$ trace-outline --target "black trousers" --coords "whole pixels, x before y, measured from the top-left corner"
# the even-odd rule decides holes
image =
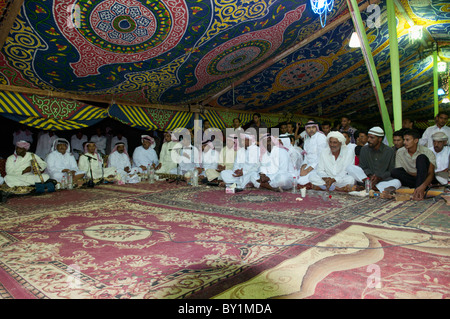
[[[430,166],[430,162],[427,156],[422,154],[417,157],[416,162],[417,175],[413,176],[407,173],[405,169],[401,167],[399,168],[394,168],[391,172],[391,176],[394,178],[399,179],[402,185],[411,188],[416,188],[421,185],[425,181],[428,174],[429,166]]]

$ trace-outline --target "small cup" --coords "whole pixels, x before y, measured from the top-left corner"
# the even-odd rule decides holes
[[[301,197],[305,198],[306,196],[306,188],[302,188],[300,189],[301,195]]]

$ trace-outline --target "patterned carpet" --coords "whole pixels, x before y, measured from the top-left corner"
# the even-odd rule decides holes
[[[224,189],[202,186],[197,188],[163,182],[154,184],[114,185],[110,184],[88,189],[55,192],[51,194],[11,198],[0,206],[0,299],[51,298],[115,299],[120,298],[150,299],[201,298],[225,299],[289,298],[448,298],[450,294],[449,210],[443,201],[427,200],[419,203],[355,197],[343,194],[310,191],[304,200],[298,201],[298,195],[253,189],[234,194],[225,194]]]

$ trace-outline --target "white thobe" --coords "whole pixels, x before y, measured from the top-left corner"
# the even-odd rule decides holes
[[[50,178],[54,179],[60,182],[65,174],[61,170],[68,169],[72,171],[75,171],[75,175],[85,174],[85,171],[79,170],[77,163],[74,156],[70,153],[66,152],[65,154],[62,154],[56,150],[50,153],[46,158],[47,166],[46,172],[49,174]]]
[[[46,158],[48,154],[52,151],[52,147],[54,142],[59,137],[55,134],[54,133],[51,137],[48,132],[43,134],[38,138],[35,154],[44,159]]]
[[[309,179],[312,184],[318,186],[322,186],[326,185],[325,181],[322,179],[327,177],[335,179],[337,181],[333,184],[337,187],[344,187],[348,185],[355,185],[355,179],[347,173],[347,167],[355,164],[355,157],[352,150],[343,145],[341,147],[340,153],[337,159],[335,157],[331,152],[330,147],[327,148],[321,153],[318,164],[315,170],[310,173]]]
[[[108,177],[112,175],[116,176],[117,173],[115,167],[109,167],[103,168],[103,160],[101,156],[97,156],[97,154],[93,155],[89,153],[86,153],[80,156],[78,165],[80,170],[86,172],[86,177],[91,179],[91,168],[92,170],[92,176],[94,180]]]
[[[236,151],[232,148],[225,147],[221,149],[218,159],[218,164],[225,167],[225,170],[231,170],[233,167],[235,160],[237,151]],[[209,181],[216,179],[222,180],[220,173],[220,172],[217,171],[217,167],[213,169],[206,169],[206,173],[205,173]]]
[[[159,162],[161,166],[156,172],[156,173],[161,174],[169,174],[174,167],[176,170],[177,163],[172,158],[172,151],[177,143],[178,142],[170,141],[168,142],[164,142],[161,147]]]
[[[34,174],[33,171],[23,174],[22,173],[26,168],[31,166],[32,154],[33,153],[27,152],[24,157],[18,156],[14,154],[8,157],[6,163],[6,175],[4,178],[5,183],[10,187],[21,186],[32,186],[36,183],[40,183],[42,182],[39,176]],[[35,156],[37,162],[41,169],[41,171],[46,169],[47,165],[45,161],[40,158],[39,156]],[[49,175],[44,173],[42,176],[45,183],[49,179]]]
[[[143,166],[148,167],[148,165],[152,166],[152,164],[158,165],[159,163],[158,157],[156,151],[151,147],[150,146],[147,150],[141,145],[136,148],[133,154],[133,167],[136,167],[141,174],[143,171],[141,167],[139,166]]]
[[[325,135],[317,131],[313,136],[309,137],[309,134],[305,139],[303,147],[304,151],[304,157],[302,165],[306,164],[306,168],[311,167],[314,169],[317,167],[321,153],[327,148],[327,140]],[[300,176],[298,183],[301,185],[305,185],[309,183],[309,176],[312,171],[310,173],[304,176]]]
[[[79,156],[84,153],[84,149],[83,144],[84,143],[88,141],[88,139],[86,135],[83,135],[80,140],[76,135],[73,135],[71,138],[71,149],[76,160],[78,160]]]
[[[95,143],[95,144],[97,148],[97,152],[98,150],[101,154],[106,155],[107,137],[102,135],[101,136],[95,135],[91,137],[90,141]]]
[[[225,170],[221,172],[221,177],[224,182],[228,184],[236,183],[238,189],[239,188],[244,189],[249,182],[253,183],[254,185],[259,178],[259,171],[260,161],[259,163],[260,149],[256,144],[251,144],[247,149],[241,148],[237,151],[236,158],[232,170]],[[233,176],[234,172],[239,169],[242,169],[243,175],[238,177]]]
[[[132,167],[131,162],[129,156],[125,153],[120,153],[117,151],[112,152],[108,157],[108,167],[116,169],[118,174],[120,174],[121,180],[126,182],[128,177],[133,175],[137,173],[138,171],[137,167]],[[129,174],[124,170],[127,166],[130,170]]]
[[[424,132],[421,139],[419,140],[419,144],[423,145],[429,148],[434,146],[433,145],[433,140],[432,136],[433,134],[439,132],[443,132],[450,140],[450,127],[446,126],[446,125],[441,128],[440,129],[437,125],[433,125],[435,126],[428,127]]]
[[[434,147],[430,147],[429,149],[435,154],[436,158],[435,177],[438,181],[439,183],[443,185],[447,185],[448,183],[448,171],[446,172],[443,171],[446,170],[450,169],[450,146],[444,146],[444,147],[441,152],[437,153],[434,149]]]
[[[172,153],[174,162],[179,164],[179,173],[183,175],[188,172],[192,171],[196,168],[200,167],[201,161],[200,154],[197,148],[191,145],[183,147],[181,143],[177,143],[174,147]],[[176,167],[171,170],[170,174],[178,174]]]
[[[79,170],[76,160],[74,156],[70,151],[71,149],[68,141],[64,139],[56,139],[52,146],[51,151],[47,156],[45,160],[47,162],[47,166],[46,173],[48,173],[52,179],[61,182],[63,177],[68,175],[62,170],[67,170],[74,171],[76,175],[84,175],[86,172]],[[57,145],[61,142],[67,143],[67,148],[64,154],[60,153],[57,149]]]
[[[277,146],[273,146],[271,152],[266,152],[262,157],[261,162],[260,169],[259,173],[265,174],[270,179],[269,184],[271,187],[276,188],[288,189],[292,188],[293,177],[292,170],[293,165],[290,160],[288,151]],[[256,182],[255,187],[259,189],[260,183]]]

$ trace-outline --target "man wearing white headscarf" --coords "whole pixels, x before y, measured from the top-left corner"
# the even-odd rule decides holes
[[[299,147],[297,147],[293,144],[295,143],[295,139],[293,135],[284,134],[279,136],[280,142],[281,142],[283,146],[287,148],[290,161],[292,165],[290,165],[292,176],[298,178],[299,176],[300,167],[302,166],[303,160],[302,149]]]
[[[268,136],[263,136],[260,142],[261,161],[259,173],[259,177],[253,185],[257,188],[263,188],[275,191],[281,191],[293,188],[292,187],[293,177],[293,164],[290,159],[288,150],[279,140],[272,136],[266,135]]]
[[[400,180],[392,178],[390,172],[395,166],[395,151],[391,148],[383,143],[384,135],[384,130],[380,127],[377,126],[370,129],[368,133],[368,143],[364,146],[361,149],[359,157],[359,166],[351,166],[347,168],[347,170],[351,176],[361,183],[368,178],[370,180],[372,188],[381,192],[388,188],[392,191],[401,187],[401,183]]]
[[[436,155],[436,160],[435,177],[439,184],[443,185],[447,185],[449,180],[450,156],[450,146],[448,146],[448,136],[443,132],[437,132],[432,135],[433,146],[428,148]]]
[[[186,177],[195,169],[199,168],[201,164],[201,153],[196,146],[192,145],[191,132],[189,129],[189,134],[185,134],[181,140],[181,141],[174,145],[173,149],[171,153],[172,159],[175,163],[178,163],[178,167],[173,168],[170,173],[182,175]],[[174,135],[173,138],[177,138]]]
[[[111,153],[108,157],[108,166],[116,169],[119,176],[122,181],[128,183],[135,183],[139,182],[139,178],[133,178],[133,176],[137,177],[138,170],[136,167],[132,167],[130,158],[128,152],[127,152],[125,143],[121,142],[117,142],[114,146]]]
[[[306,133],[307,132],[303,147],[304,151],[304,159],[302,165],[300,169],[300,177],[298,183],[301,185],[305,185],[310,182],[309,178],[309,174],[316,168],[319,162],[319,158],[321,153],[327,148],[327,137],[319,129],[318,123],[309,120],[305,126]]]
[[[206,169],[205,173],[208,181],[218,180],[222,180],[220,173],[225,170],[231,170],[233,167],[237,152],[238,148],[238,141],[237,136],[233,135],[226,137],[226,145],[220,151],[218,159],[218,164],[216,169]]]
[[[332,131],[327,136],[328,147],[321,153],[317,167],[310,175],[309,179],[311,183],[319,189],[328,190],[332,190],[351,191],[355,183],[355,179],[347,173],[347,167],[350,165],[354,165],[355,159],[353,152],[346,147],[346,139],[342,133],[336,131]]]
[[[148,135],[141,135],[141,141],[142,145],[137,147],[134,151],[133,156],[133,167],[136,167],[140,173],[146,172],[149,165],[155,169],[159,165],[159,160],[156,152],[154,149],[156,145],[154,138]]]
[[[84,154],[80,156],[78,164],[80,170],[86,172],[86,177],[90,179],[97,180],[104,178],[108,178],[109,179],[117,177],[117,170],[113,167],[104,167],[103,160],[102,156],[98,153],[96,145],[94,142],[90,141],[85,144],[84,150]]]
[[[221,178],[225,184],[231,184],[235,183],[238,189],[245,189],[249,183],[255,184],[257,179],[259,179],[259,169],[260,163],[259,159],[260,155],[260,149],[257,145],[255,135],[247,133],[241,133],[240,137],[243,142],[243,147],[239,147],[233,167],[231,170],[225,170],[221,172]]]
[[[156,174],[170,174],[171,170],[176,169],[177,164],[172,158],[171,153],[177,143],[176,138],[172,138],[172,134],[169,132],[164,132],[164,141],[161,147],[159,158],[159,163],[156,167]]]
[[[207,170],[215,170],[218,168],[220,151],[216,150],[213,142],[209,140],[208,141],[204,141],[202,144],[202,159],[200,167],[198,169],[200,175],[208,178],[208,175],[206,174]],[[210,179],[207,180],[210,181]]]
[[[4,177],[4,181],[9,187],[22,186],[32,186],[37,183],[45,182],[49,179],[49,175],[44,173],[47,166],[46,162],[36,155],[28,151],[30,147],[30,143],[22,140],[17,142],[14,154],[8,157],[6,163],[6,176]],[[33,155],[39,167],[39,172],[32,167],[31,162],[33,159]],[[41,179],[39,175],[43,176],[41,181]]]
[[[79,184],[78,183],[84,176],[86,172],[79,170],[77,163],[73,154],[71,154],[69,142],[65,139],[61,138],[57,138],[53,143],[51,150],[46,159],[47,165],[47,171],[50,177],[51,178],[61,183],[63,176],[68,174],[72,174],[73,179],[73,183]]]

